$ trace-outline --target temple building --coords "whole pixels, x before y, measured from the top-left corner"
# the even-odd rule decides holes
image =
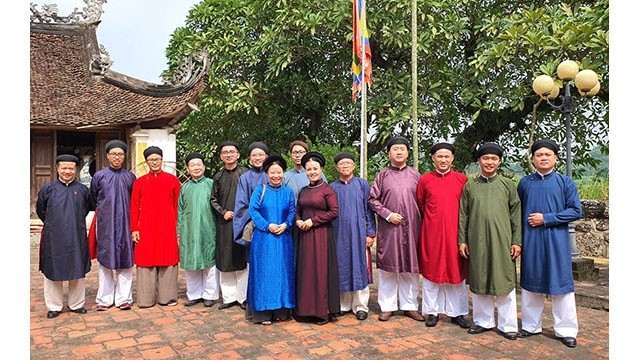
[[[31,5],[30,38],[30,171],[31,215],[34,216],[37,193],[42,186],[56,178],[55,159],[58,154],[75,154],[81,161],[78,179],[88,185],[90,180],[89,168],[101,169],[108,165],[104,150],[107,141],[117,138],[128,143],[127,167],[139,175],[145,174],[147,170],[142,153],[146,147],[153,145],[163,148],[165,164],[169,171],[175,170],[177,125],[193,110],[206,86],[208,67],[207,54],[185,58],[176,74],[162,84],[155,84],[134,78],[110,69],[112,62],[105,48],[98,43],[96,33],[105,0],[84,0],[87,5],[82,11],[74,10],[69,16],[58,16],[56,5]]]

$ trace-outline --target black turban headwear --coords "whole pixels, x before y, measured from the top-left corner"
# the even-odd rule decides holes
[[[334,163],[336,164],[342,160],[345,159],[350,159],[355,162],[355,158],[353,154],[345,152],[343,152],[334,157]]]
[[[430,149],[430,154],[433,155],[439,150],[444,149],[450,150],[453,153],[451,154],[455,154],[455,149],[454,145],[445,142],[441,142],[441,143],[434,144]]]
[[[119,148],[123,150],[126,153],[128,150],[126,143],[124,141],[117,139],[113,139],[115,140],[111,140],[105,144],[105,152],[109,153],[108,152],[112,149],[115,148]]]
[[[248,148],[248,154],[250,155],[252,151],[253,150],[257,148],[263,150],[268,156],[269,151],[267,145],[263,142],[254,142],[250,144]]]
[[[389,140],[386,147],[388,152],[392,146],[398,144],[404,144],[407,148],[408,151],[410,146],[409,143],[409,141],[404,137],[400,136],[396,136]]]
[[[274,155],[272,156],[268,156],[264,161],[262,165],[262,171],[266,173],[271,166],[275,164],[279,165],[282,169],[284,171],[286,171],[287,165],[286,161],[282,156],[278,155]]]
[[[541,139],[536,141],[535,141],[531,147],[531,155],[535,154],[535,152],[541,148],[546,148],[553,151],[557,156],[557,154],[559,149],[558,145],[554,141],[547,139]]]
[[[162,151],[159,147],[155,146],[151,146],[147,148],[146,148],[143,153],[145,159],[147,159],[150,155],[155,154],[157,154],[161,156],[162,157],[163,156],[163,152]]]
[[[319,163],[322,168],[324,168],[326,162],[324,157],[321,153],[315,152],[308,152],[302,157],[301,162],[301,166],[305,167],[307,162],[312,159],[314,159]]]
[[[56,157],[56,164],[58,164],[60,162],[73,162],[78,166],[80,162],[78,158],[76,156],[69,154],[63,154]]]
[[[204,158],[200,153],[196,152],[191,152],[191,153],[187,155],[185,160],[185,164],[188,165],[191,160],[196,159],[201,159],[203,163],[205,162]]]
[[[233,141],[224,141],[220,143],[217,148],[217,152],[220,153],[223,147],[228,146],[234,146],[238,152],[239,150],[240,152],[239,144]]]
[[[495,143],[490,142],[482,145],[477,149],[475,155],[475,159],[477,160],[482,156],[487,154],[491,154],[499,156],[501,159],[503,156],[503,150],[501,146]]]

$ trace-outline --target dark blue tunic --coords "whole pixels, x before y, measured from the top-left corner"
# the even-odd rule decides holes
[[[576,184],[568,177],[554,172],[543,176],[537,173],[528,175],[521,179],[517,188],[522,206],[522,245],[521,270],[521,287],[532,292],[554,295],[566,294],[574,291],[574,285],[572,269],[571,246],[568,228],[569,223],[582,217],[582,209]],[[544,226],[531,227],[527,220],[530,213],[543,213]]]
[[[366,236],[375,236],[376,230],[374,212],[368,207],[368,200],[370,189],[368,182],[361,178],[353,177],[346,183],[341,180],[334,181],[330,185],[337,194],[339,212],[337,218],[332,221],[336,240],[336,248],[338,261],[340,285],[341,292],[362,290],[372,283],[371,262],[371,257],[367,255]]]
[[[133,267],[133,244],[131,239],[130,222],[130,207],[132,187],[136,177],[131,171],[124,169],[115,169],[108,167],[95,173],[91,181],[90,191],[93,198],[96,202],[96,210],[97,222],[96,226],[97,260],[103,266],[110,269],[128,269]]]
[[[239,181],[237,188],[235,200],[233,224],[233,233],[235,242],[248,246],[241,238],[244,227],[251,219],[248,211],[250,199],[253,192],[257,185],[267,183],[267,178],[265,173],[253,167],[251,170],[241,175]]]
[[[94,210],[95,206],[87,187],[75,180],[68,184],[56,180],[43,186],[39,191],[36,206],[36,212],[44,224],[40,246],[39,270],[51,281],[64,281],[82,278],[90,271],[91,265],[89,255],[86,225],[86,217],[89,211]]]

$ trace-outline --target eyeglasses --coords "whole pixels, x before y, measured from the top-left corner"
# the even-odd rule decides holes
[[[221,155],[226,156],[230,155],[234,155],[237,154],[237,151],[225,151],[221,152]]]
[[[338,168],[339,167],[346,167],[355,165],[355,163],[351,161],[341,161],[337,163]]]
[[[162,158],[155,158],[153,159],[147,159],[146,161],[149,163],[157,163],[162,161]]]
[[[116,158],[123,158],[125,155],[125,153],[108,153],[108,155],[113,157]]]
[[[301,151],[292,151],[292,155],[303,155],[307,153],[307,152],[303,150]]]

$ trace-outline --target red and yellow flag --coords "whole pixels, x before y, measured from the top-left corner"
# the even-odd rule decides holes
[[[358,92],[362,90],[363,76],[363,67],[364,69],[364,82],[371,87],[372,81],[371,56],[371,51],[369,41],[369,36],[366,23],[366,0],[353,0],[353,52],[352,71],[353,75],[352,96],[354,102],[356,101]],[[363,46],[364,48],[364,60],[363,57]]]

